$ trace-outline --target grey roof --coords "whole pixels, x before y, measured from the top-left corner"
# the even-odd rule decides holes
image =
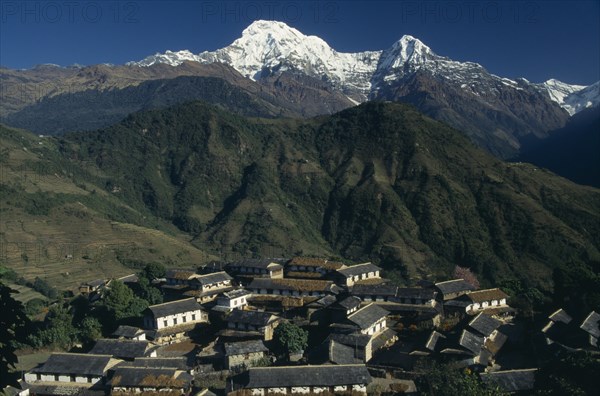
[[[83,283],[82,286],[100,287],[101,286],[107,283],[105,279],[98,279],[87,282]]]
[[[196,275],[197,273],[195,269],[184,269],[178,268],[180,269],[167,269],[165,276],[165,278],[186,279]]]
[[[209,285],[215,283],[222,282],[234,279],[230,275],[225,272],[217,272],[215,273],[207,274],[194,277],[191,281],[193,283],[198,283],[201,285]]]
[[[498,320],[493,318],[490,316],[483,313],[479,313],[469,324],[469,326],[483,335],[487,337],[495,330],[502,325],[502,322]]]
[[[194,311],[202,309],[202,306],[197,302],[195,298],[188,298],[186,299],[174,301],[151,306],[147,310],[151,312],[155,318],[163,317],[174,314]]]
[[[462,279],[456,279],[437,283],[436,282],[435,287],[437,288],[444,294],[448,294],[465,291],[472,291],[477,289],[469,283]]]
[[[185,372],[179,372],[174,368],[156,368],[134,367],[118,367],[115,372],[111,382],[111,387],[127,387],[156,386],[162,383],[162,386],[173,388],[185,388],[189,387],[193,377]]]
[[[54,374],[92,375],[97,376],[103,376],[113,356],[107,355],[77,354],[73,353],[53,353],[43,365],[32,370],[32,372]]]
[[[238,298],[244,296],[246,296],[252,294],[252,293],[247,290],[243,289],[238,289],[234,290],[223,293],[223,297],[230,299]]]
[[[356,357],[356,349],[351,346],[342,344],[330,339],[328,347],[328,359],[332,362],[338,364],[350,364],[363,363],[364,361]]]
[[[315,301],[313,304],[323,307],[327,307],[333,304],[337,301],[336,297],[332,295],[327,295]]]
[[[259,268],[260,269],[277,268],[277,266],[283,268],[282,264],[286,262],[286,259],[246,259],[230,263],[226,266],[235,268],[238,267]],[[275,264],[272,267],[271,264]]]
[[[227,356],[237,355],[242,354],[260,352],[266,352],[269,350],[265,345],[262,340],[252,340],[248,341],[234,342],[224,344],[225,354]]]
[[[483,337],[478,336],[466,330],[463,330],[459,342],[460,345],[473,353],[473,354],[478,355],[483,347],[484,341]]]
[[[333,281],[324,280],[302,279],[292,279],[288,278],[282,279],[260,278],[256,278],[246,287],[249,289],[262,289],[283,290],[303,292],[308,292],[331,293],[335,294],[339,293],[339,287],[333,283]]]
[[[596,339],[600,338],[600,315],[593,310],[584,321],[580,327],[589,334]]]
[[[368,328],[379,320],[387,316],[389,312],[375,304],[371,303],[348,316],[348,320],[357,325],[363,330]]]
[[[562,308],[560,308],[549,316],[549,319],[555,322],[561,322],[567,324],[571,323],[572,317],[567,314]]]
[[[226,319],[228,322],[243,323],[257,326],[262,327],[267,325],[272,320],[273,314],[267,312],[255,311],[249,311],[238,309],[233,309]]]
[[[132,326],[120,325],[115,332],[112,333],[112,336],[120,337],[131,338],[138,336],[144,332],[143,330],[137,327]]]
[[[437,345],[440,338],[446,338],[444,335],[434,330],[432,332],[425,345],[425,348],[431,351],[435,351]]]
[[[311,366],[273,367],[250,368],[249,371],[242,376],[244,387],[249,389],[258,388],[293,387],[350,385],[359,384],[367,384],[371,382],[371,377],[365,365],[360,364],[358,365],[333,365]]]
[[[136,357],[142,357],[147,355],[152,348],[152,345],[147,341],[126,340],[108,339],[99,339],[94,346],[89,352],[90,354],[103,355],[111,355],[118,358],[132,359]]]
[[[480,376],[483,382],[489,385],[496,385],[508,392],[514,392],[527,390],[531,390],[534,388],[535,380],[535,376],[537,369],[533,368],[534,369],[522,369],[503,371],[499,371],[487,373],[482,373]]]
[[[383,284],[375,285],[357,284],[351,287],[351,295],[358,295],[362,296],[366,295],[370,296],[374,295],[383,296],[396,296],[397,286]]]
[[[342,269],[336,271],[346,277],[350,277],[370,272],[381,271],[381,268],[369,262],[369,263],[358,264]]]
[[[122,364],[131,367],[136,367],[159,368],[174,368],[180,370],[189,370],[190,368],[186,357],[144,357],[140,358],[135,358],[133,362],[127,362]]]
[[[371,340],[371,336],[364,334],[350,334],[332,333],[328,338],[328,340],[332,340],[338,343],[353,347],[365,347]]]
[[[335,305],[338,305],[347,310],[355,308],[360,306],[361,302],[361,300],[360,299],[356,297],[350,296],[336,303],[338,304]]]
[[[396,297],[405,298],[412,298],[428,300],[434,299],[436,295],[436,291],[432,289],[420,288],[405,288],[399,287],[396,292]]]

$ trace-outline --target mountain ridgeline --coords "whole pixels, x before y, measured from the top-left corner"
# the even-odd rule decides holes
[[[198,101],[165,109],[134,113],[115,126],[93,132],[66,135],[59,140],[62,156],[95,163],[105,176],[103,188],[135,210],[168,221],[193,236],[195,246],[214,252],[236,252],[243,256],[333,255],[352,260],[372,260],[406,279],[447,275],[455,264],[470,267],[486,282],[521,278],[530,285],[551,291],[553,271],[567,266],[596,267],[600,264],[600,190],[578,185],[529,164],[508,164],[475,147],[463,134],[416,111],[409,105],[371,102],[331,115],[308,120],[244,118]]]

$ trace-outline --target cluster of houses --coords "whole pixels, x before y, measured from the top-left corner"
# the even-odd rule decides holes
[[[226,392],[231,395],[301,394],[366,394],[368,386],[379,378],[393,378],[414,384],[411,375],[415,359],[426,358],[454,362],[479,372],[483,381],[495,383],[511,392],[532,389],[536,368],[512,368],[496,359],[513,341],[515,310],[508,305],[508,296],[498,288],[479,290],[461,278],[437,283],[422,282],[418,287],[400,287],[382,277],[381,269],[371,263],[350,265],[319,258],[298,257],[291,259],[249,259],[228,263],[215,263],[193,270],[172,269],[158,282],[167,302],[149,307],[144,313],[143,327],[119,326],[109,339],[99,339],[88,353],[55,353],[44,363],[24,375],[27,391],[37,395],[159,393],[163,395],[212,394],[197,381],[210,372],[227,372]],[[543,330],[548,342],[570,347],[598,349],[600,315],[594,312],[578,327],[564,311],[557,311]],[[273,351],[275,328],[285,320],[294,323],[310,331],[310,344],[300,355],[278,361]],[[193,339],[200,334],[206,342],[198,344],[192,356],[165,356],[161,351],[174,344]],[[102,298],[102,289],[111,287],[109,282],[92,282],[79,289],[91,298]],[[135,277],[124,277],[124,281],[135,282]],[[577,338],[570,330],[577,327]]]

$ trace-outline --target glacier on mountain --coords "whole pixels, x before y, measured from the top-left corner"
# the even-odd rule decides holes
[[[503,85],[519,90],[530,88],[546,95],[572,115],[583,109],[600,104],[600,81],[590,86],[572,85],[552,79],[540,84],[534,84],[522,78],[516,81],[491,74],[481,65],[471,62],[458,62],[436,54],[420,40],[409,35],[405,35],[386,50],[349,53],[338,52],[317,36],[308,36],[282,22],[259,20],[249,25],[242,33],[241,37],[225,48],[194,54],[188,50],[159,52],[138,62],[127,62],[131,66],[150,66],[157,63],[178,66],[187,61],[206,63],[223,63],[232,67],[244,76],[255,81],[267,76],[287,71],[298,72],[325,81],[341,91],[354,102],[362,102],[374,98],[387,86],[398,82],[415,72],[421,70],[481,97],[497,95]]]

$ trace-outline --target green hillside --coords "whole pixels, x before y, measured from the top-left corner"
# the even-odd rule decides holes
[[[39,277],[56,287],[67,289],[77,287],[81,282],[104,277],[122,276],[138,271],[138,267],[149,262],[159,262],[173,266],[191,266],[214,258],[189,243],[190,238],[165,221],[154,217],[142,207],[136,208],[128,205],[113,192],[105,189],[106,174],[91,162],[66,156],[60,151],[61,143],[54,138],[40,138],[27,132],[0,126],[0,183],[0,263],[16,270],[17,274],[30,282]]]
[[[563,266],[593,268],[600,262],[600,190],[578,185],[528,164],[506,164],[472,145],[462,134],[417,112],[410,106],[386,103],[368,103],[331,116],[306,121],[252,119],[240,117],[201,103],[192,103],[168,109],[133,114],[116,126],[90,133],[69,135],[56,143],[63,157],[96,164],[104,182],[101,192],[132,208],[130,216],[147,211],[194,236],[194,243],[203,249],[232,256],[287,256],[295,254],[333,255],[352,260],[373,260],[407,278],[446,276],[455,264],[471,267],[487,282],[516,278],[550,291],[554,270]]]

